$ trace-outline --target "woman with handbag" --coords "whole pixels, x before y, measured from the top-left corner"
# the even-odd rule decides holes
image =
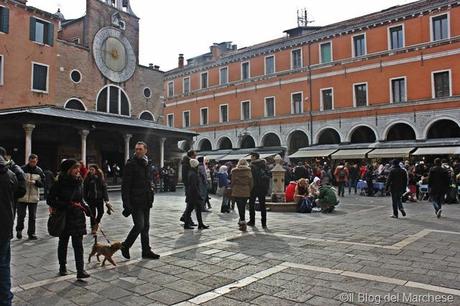
[[[109,199],[107,189],[107,185],[105,181],[103,172],[98,166],[93,164],[89,166],[89,171],[83,182],[83,189],[84,199],[88,204],[91,211],[91,227],[92,231],[91,234],[95,236],[99,227],[100,222],[104,213],[104,202],[109,204]]]
[[[58,258],[60,266],[59,273],[62,276],[67,275],[66,263],[67,255],[67,248],[70,237],[72,237],[72,244],[74,251],[77,274],[77,279],[81,279],[91,277],[84,269],[83,248],[83,236],[87,234],[86,229],[86,219],[85,215],[89,215],[89,209],[83,201],[83,196],[82,179],[80,175],[80,165],[76,160],[68,159],[62,162],[60,166],[60,173],[57,181],[52,187],[48,196],[47,203],[51,208],[52,213],[60,214],[65,216],[65,225],[59,235],[58,252]]]
[[[246,231],[245,210],[247,202],[250,196],[251,191],[253,187],[253,180],[251,168],[249,167],[248,163],[245,159],[241,159],[238,163],[236,168],[232,169],[231,176],[232,174],[231,185],[232,197],[236,199],[240,219],[238,223],[240,231]]]

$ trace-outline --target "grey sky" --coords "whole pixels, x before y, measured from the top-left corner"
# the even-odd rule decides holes
[[[204,0],[131,0],[133,9],[140,19],[140,64],[153,63],[160,66],[162,70],[168,70],[176,67],[178,53],[184,53],[186,59],[209,51],[209,46],[216,42],[231,41],[240,48],[283,36],[283,31],[296,26],[297,9],[307,8],[314,25],[325,25],[381,10],[395,5],[413,2],[412,0],[331,0],[327,1],[311,0],[238,0],[226,1]],[[86,0],[29,0],[27,4],[54,13],[59,6],[67,19],[79,17],[84,14]]]

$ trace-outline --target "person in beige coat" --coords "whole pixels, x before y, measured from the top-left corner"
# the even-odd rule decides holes
[[[245,213],[245,208],[253,187],[253,181],[251,169],[248,163],[245,159],[241,159],[238,163],[236,168],[232,170],[232,176],[231,182],[232,196],[236,201],[239,213],[240,218],[239,222],[239,226],[240,230],[244,231],[246,230]]]

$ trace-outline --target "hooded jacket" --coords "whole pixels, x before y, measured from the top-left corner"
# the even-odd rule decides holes
[[[84,200],[89,204],[99,201],[104,201],[108,202],[109,201],[106,182],[103,179],[100,174],[95,175],[88,173],[83,183]]]
[[[38,166],[32,167],[28,164],[22,167],[23,172],[26,179],[25,183],[26,187],[26,192],[24,196],[18,200],[18,202],[25,203],[32,203],[37,204],[40,200],[39,188],[43,187],[44,185],[45,176],[42,169]]]
[[[446,194],[449,189],[450,179],[449,174],[447,170],[441,166],[435,166],[430,170],[429,175],[428,182],[430,193],[431,195],[436,196],[441,196]]]
[[[3,157],[0,157],[0,240],[9,240],[13,238],[13,231],[15,203],[15,193],[18,187],[18,181],[16,175],[11,171],[7,167]]]
[[[250,167],[251,169],[254,184],[252,190],[253,193],[262,195],[262,194],[266,195],[268,191],[270,180],[269,174],[267,168],[266,170],[266,165],[265,160],[259,159],[258,159],[251,161]]]
[[[249,198],[251,191],[253,187],[253,179],[251,169],[248,167],[238,167],[233,169],[232,170],[232,178],[231,183],[232,193],[232,197],[245,198]]]
[[[151,163],[145,155],[144,158],[138,158],[135,156],[130,159],[127,162],[124,169],[122,185],[122,195],[123,207],[128,210],[137,209],[146,209],[151,208],[154,200],[153,177],[153,168]]]

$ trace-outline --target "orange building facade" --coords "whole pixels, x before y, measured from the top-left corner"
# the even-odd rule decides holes
[[[240,49],[230,43],[213,44],[209,53],[190,59],[185,65],[183,55],[179,56],[179,67],[166,73],[164,79],[164,95],[166,99],[165,122],[168,126],[190,129],[200,134],[193,143],[183,143],[184,150],[191,146],[201,151],[263,147],[284,147],[290,155],[300,148],[315,145],[336,144],[417,143],[442,139],[455,142],[460,139],[460,27],[460,7],[457,1],[427,1],[423,0],[322,27],[300,27],[286,31],[287,35],[279,39]]]

